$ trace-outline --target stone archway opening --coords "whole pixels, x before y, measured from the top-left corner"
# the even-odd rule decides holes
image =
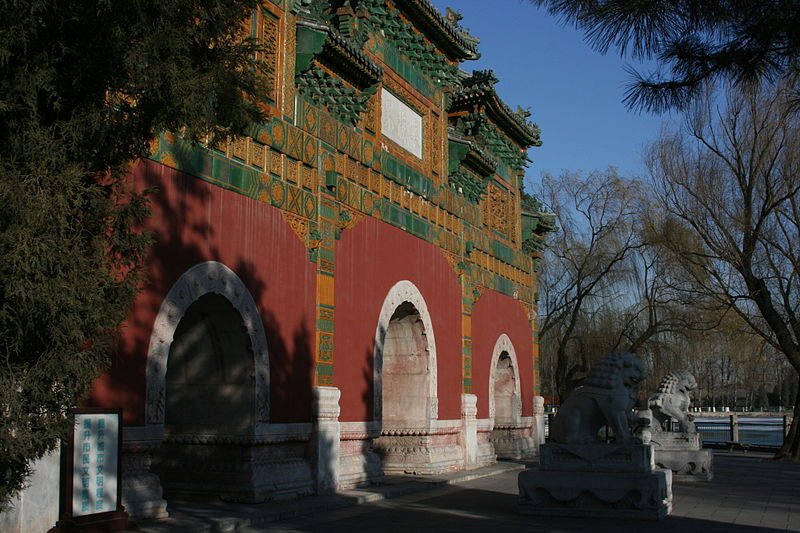
[[[463,452],[458,443],[459,427],[441,427],[438,418],[437,367],[436,344],[433,323],[425,299],[413,283],[405,280],[396,283],[389,291],[381,309],[376,330],[374,356],[374,413],[379,436],[372,441],[372,448],[381,460],[381,469],[386,473],[436,474],[463,467]]]
[[[526,427],[522,415],[522,403],[519,367],[516,352],[510,338],[505,333],[497,338],[493,352],[489,380],[489,415],[492,422],[490,440],[497,458],[502,459],[518,459],[532,456],[532,441],[529,434],[531,429]]]
[[[254,424],[252,407],[255,402],[253,380],[253,357],[251,343],[240,314],[226,298],[217,294],[210,293],[200,297],[191,305],[177,327],[169,353],[169,365],[166,377],[165,438],[170,441],[183,435],[227,436],[252,434]]]
[[[429,381],[430,377],[428,339],[420,313],[411,302],[403,302],[392,314],[386,332],[383,349],[382,410],[384,429],[401,429],[424,428],[429,425],[430,411]]]
[[[495,428],[511,426],[518,422],[516,394],[518,388],[516,384],[517,377],[513,362],[507,351],[503,351],[498,358],[495,366],[494,379]]]
[[[255,403],[254,360],[250,337],[241,314],[226,297],[215,293],[206,293],[190,305],[176,327],[168,355],[169,364],[165,378],[164,440],[155,466],[167,494],[173,496],[202,494],[227,499],[251,501],[258,498],[253,495],[252,473],[242,472],[243,477],[218,474],[221,467],[240,461],[247,452],[256,422],[253,407]]]

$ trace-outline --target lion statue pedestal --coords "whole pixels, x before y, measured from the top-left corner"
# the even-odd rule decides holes
[[[608,355],[592,369],[584,386],[577,389],[564,403],[554,420],[551,429],[552,442],[540,446],[540,466],[519,473],[519,509],[522,514],[647,519],[660,520],[672,512],[671,471],[655,467],[653,448],[633,432],[639,420],[633,414],[637,384],[646,377],[641,361],[632,354],[617,352]],[[614,442],[604,442],[598,434],[607,425],[614,435]]]
[[[655,462],[658,467],[670,469],[675,480],[686,481],[711,481],[713,477],[713,452],[702,448],[693,417],[688,411],[691,404],[691,392],[698,387],[693,375],[686,371],[672,371],[663,378],[657,393],[649,398],[648,403],[653,421],[651,441],[655,452]],[[678,431],[672,431],[672,421],[678,422]],[[642,412],[640,416],[648,417],[647,412]]]

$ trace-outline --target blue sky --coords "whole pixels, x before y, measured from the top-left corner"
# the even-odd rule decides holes
[[[495,88],[503,100],[514,109],[519,105],[532,111],[531,119],[542,129],[543,147],[530,149],[529,155],[533,162],[527,170],[526,180],[537,182],[542,172],[558,174],[564,169],[588,172],[616,166],[624,177],[634,177],[644,174],[642,154],[645,145],[656,138],[668,117],[627,111],[621,102],[629,78],[624,68],[626,63],[613,50],[604,56],[587,47],[581,32],[570,26],[564,26],[555,18],[526,0],[430,0],[443,13],[447,5],[462,14],[461,26],[480,39],[480,60],[462,63],[465,70],[492,69],[500,81]]]

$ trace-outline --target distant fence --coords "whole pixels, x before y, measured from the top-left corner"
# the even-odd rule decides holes
[[[757,417],[732,414],[728,416],[714,417],[696,417],[695,422],[704,447],[719,448],[733,448],[777,450],[782,444],[792,419],[786,415],[774,417]],[[553,413],[549,413],[545,420],[545,436],[549,441]],[[674,421],[673,429],[678,431],[678,424]]]
[[[782,444],[787,433],[790,422],[788,415],[780,417],[751,417],[732,414],[727,417],[696,417],[695,423],[704,445],[709,447],[779,448]]]

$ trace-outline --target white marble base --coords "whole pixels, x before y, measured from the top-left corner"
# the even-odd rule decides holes
[[[492,431],[491,442],[493,443],[495,452],[498,459],[527,460],[535,459],[538,455],[538,450],[539,446],[534,437],[534,431],[532,427],[528,426],[518,426],[514,427],[497,427]]]
[[[400,429],[384,430],[383,435],[374,441],[375,448],[382,460],[383,471],[387,474],[402,474],[435,475],[464,469],[464,450],[459,442],[460,436],[460,427],[431,430],[404,430]]]
[[[519,473],[519,510],[521,514],[551,516],[625,518],[659,520],[670,514],[672,508],[671,471],[660,469],[645,473],[575,472],[544,471],[530,469]]]
[[[226,501],[255,503],[274,498],[315,493],[315,480],[312,465],[307,458],[309,442],[261,443],[198,442],[177,442],[173,440],[164,443],[157,454],[158,460],[154,462],[154,469],[159,473],[167,498],[220,498]]]
[[[713,452],[709,450],[703,450],[700,442],[698,433],[672,432],[653,432],[651,440],[654,450],[654,460],[657,467],[671,469],[675,481],[711,481],[714,475],[713,468]]]
[[[657,467],[671,470],[676,481],[712,481],[714,476],[713,465],[713,452],[710,450],[655,450],[655,462]]]
[[[383,476],[380,459],[373,446],[373,441],[380,433],[380,422],[341,422],[341,431],[339,477],[339,489],[349,489],[370,484],[381,480]]]

